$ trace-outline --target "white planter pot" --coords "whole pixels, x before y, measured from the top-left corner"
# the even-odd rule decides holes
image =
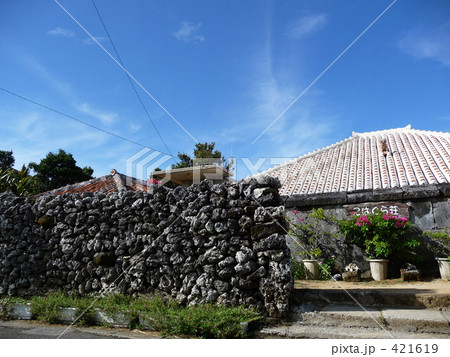
[[[25,304],[12,304],[8,306],[7,307],[7,311],[10,317],[18,319],[29,320],[33,319],[33,315],[31,311],[31,305],[32,304],[29,303]]]
[[[154,325],[154,319],[152,318],[148,318],[140,316],[139,317],[139,325],[144,328],[150,330],[155,330]]]
[[[370,259],[369,261],[371,274],[373,279],[378,281],[382,280],[386,280],[388,275],[388,263],[389,261],[385,259]]]
[[[99,310],[95,309],[97,310],[94,315],[94,321],[99,324],[102,325],[102,324],[111,325],[117,327],[128,327],[131,321],[129,317],[128,317],[124,314],[120,312],[115,312],[111,314],[106,313],[106,312]]]
[[[320,272],[318,262],[315,260],[303,260],[303,265],[304,263],[306,270],[305,268],[306,278],[308,280],[317,280],[319,277]]]
[[[450,260],[447,258],[436,258],[437,262],[438,262],[440,274],[442,279],[446,280],[450,280]]]
[[[60,310],[60,317],[59,319],[61,323],[66,324],[70,324],[74,322],[80,315],[80,314],[76,308],[59,308]]]

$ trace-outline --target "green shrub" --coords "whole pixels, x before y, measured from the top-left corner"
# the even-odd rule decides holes
[[[93,298],[85,297],[80,298],[71,296],[64,292],[57,291],[55,292],[51,292],[44,296],[40,296],[32,297],[30,301],[31,303],[31,310],[37,319],[49,323],[56,323],[60,322],[61,312],[59,308],[77,308],[79,316],[75,324],[85,326],[89,326],[94,324],[94,315]]]
[[[306,279],[305,267],[303,263],[301,262],[296,261],[292,256],[291,258],[291,262],[293,270],[293,275],[295,280],[302,280]]]
[[[354,216],[349,220],[344,220],[340,222],[340,231],[349,238],[351,242],[364,248],[371,258],[408,257],[411,250],[420,246],[420,240],[415,236],[407,235],[407,231],[413,226],[406,218],[393,215],[389,213],[386,214],[377,209],[376,213],[359,216]]]
[[[319,276],[319,280],[330,280],[332,276],[332,271],[334,267],[335,256],[331,256],[322,262],[319,262],[319,269],[320,271]]]
[[[154,312],[148,316],[153,318],[156,328],[161,331],[169,334],[182,335],[189,335],[204,338],[234,338],[245,337],[240,324],[243,322],[249,322],[254,320],[260,318],[259,314],[253,310],[240,307],[230,307],[208,304],[179,308],[168,307],[163,304],[159,306],[159,311]]]
[[[61,292],[53,292],[43,296],[39,296],[31,298],[31,312],[35,315],[37,319],[51,324],[58,323],[60,319],[60,312],[59,307],[72,307],[72,301],[65,293]]]
[[[299,211],[293,209],[292,212],[295,216],[294,220],[288,218],[290,225],[289,235],[296,238],[297,243],[303,250],[298,254],[304,259],[317,259],[323,256],[323,250],[321,244],[326,237],[331,238],[338,238],[338,234],[332,234],[323,228],[323,224],[336,224],[336,219],[332,216],[326,215],[324,210],[321,208],[313,209],[313,210],[306,218],[302,218]]]

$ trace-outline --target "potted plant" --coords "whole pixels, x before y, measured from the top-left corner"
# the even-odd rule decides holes
[[[446,258],[436,258],[437,262],[438,262],[441,279],[448,280],[450,280],[450,255]]]
[[[363,247],[369,256],[369,260],[372,277],[376,280],[383,280],[387,278],[387,266],[389,258],[402,257],[406,257],[410,250],[419,246],[420,242],[417,237],[406,234],[412,225],[406,218],[377,210],[372,214],[358,216],[354,215],[350,220],[344,220],[340,222],[340,230],[345,236],[349,238],[350,242]]]
[[[448,255],[450,248],[450,235],[449,233],[450,227],[445,227],[444,231],[436,232],[424,232],[425,235],[432,239],[427,248],[435,254],[438,265],[441,278],[445,280],[450,280],[450,255]]]
[[[303,263],[305,266],[306,279],[309,280],[317,280],[319,277],[320,272],[319,265],[319,260],[315,259],[314,258],[318,258],[322,253],[320,249],[319,249],[315,251],[317,255],[312,257],[313,259],[302,259]],[[312,253],[310,252],[304,252],[308,254]]]
[[[330,234],[320,229],[320,220],[326,220],[330,217],[325,216],[323,209],[319,208],[320,209],[314,209],[312,213],[303,218],[299,211],[293,209],[294,219],[288,219],[290,223],[290,228],[289,235],[296,240],[297,245],[301,247],[302,251],[298,253],[305,267],[305,271],[306,279],[311,280],[318,280],[321,271],[320,266],[322,258],[323,252],[321,248],[321,239],[326,235],[330,235]]]

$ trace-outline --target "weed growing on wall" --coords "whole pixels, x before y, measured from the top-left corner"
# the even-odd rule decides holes
[[[450,227],[447,226],[443,231],[435,232],[427,231],[423,232],[425,236],[431,238],[432,242],[431,244],[428,244],[428,249],[434,253],[436,257],[446,257],[448,254],[448,259],[450,259]]]

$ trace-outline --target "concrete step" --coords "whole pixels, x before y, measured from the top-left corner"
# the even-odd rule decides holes
[[[308,302],[300,305],[293,306],[290,322],[283,325],[267,327],[260,332],[262,336],[268,337],[272,336],[294,338],[388,338],[392,337],[401,338],[450,338],[450,311],[441,311],[434,309],[416,309],[393,306],[386,306],[378,308],[370,307],[363,307],[353,304],[334,303],[319,307]]]
[[[364,306],[399,306],[415,308],[450,308],[450,282],[439,280],[427,283],[427,282],[384,284],[376,284],[376,282],[366,283],[325,282],[311,281],[297,281],[292,294],[292,305],[300,304],[306,301],[312,302],[317,305],[322,306],[332,303],[358,303]]]
[[[450,336],[435,333],[395,331],[389,329],[383,330],[383,329],[360,327],[341,327],[315,326],[307,325],[300,323],[293,323],[288,326],[282,326],[268,327],[261,330],[256,337],[266,339],[270,338],[307,339],[388,339],[392,338],[401,339],[445,339]]]

